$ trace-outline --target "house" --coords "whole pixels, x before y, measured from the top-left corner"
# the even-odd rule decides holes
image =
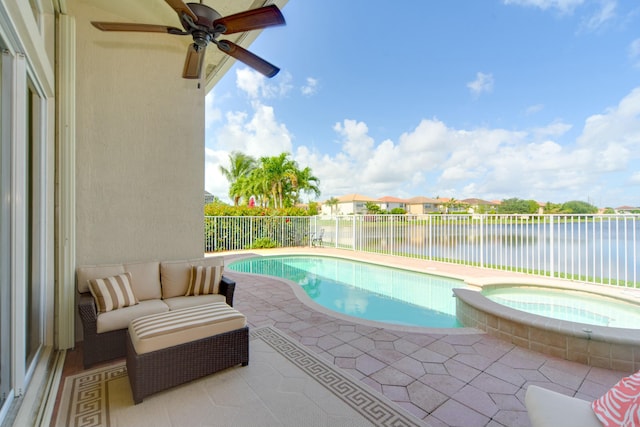
[[[337,203],[335,206],[327,204],[327,201],[322,203],[322,216],[340,215],[361,214],[367,214],[366,204],[370,202],[380,205],[381,201],[370,197],[358,194],[349,194],[337,198]]]
[[[90,21],[133,22],[181,26],[175,10],[164,1],[98,0],[3,0],[0,4],[0,99],[0,195],[3,202],[0,212],[0,424],[9,413],[16,414],[15,425],[32,425],[31,419],[40,412],[40,391],[46,396],[55,360],[82,338],[76,325],[75,269],[77,265],[156,259],[180,259],[201,257],[204,251],[202,233],[203,216],[205,96],[229,69],[234,60],[213,46],[208,47],[201,79],[181,78],[190,39],[171,35],[134,32],[102,32],[92,26]],[[222,2],[220,13],[224,16],[272,3],[282,7],[288,0],[239,0]],[[229,35],[230,40],[246,48],[260,35],[259,31]]]
[[[459,202],[467,207],[467,212],[472,213],[488,213],[496,208],[496,203],[476,198],[467,198],[469,199],[464,199]]]
[[[207,191],[204,191],[204,203],[205,205],[211,203],[213,203],[215,200],[215,196]]]
[[[382,210],[390,211],[397,208],[407,210],[406,200],[399,198],[391,196],[387,196],[377,199]]]
[[[640,207],[636,207],[628,206],[624,205],[626,206],[622,206],[615,208],[615,212],[618,214],[631,214],[640,212]]]
[[[428,198],[423,196],[418,196],[406,200],[406,208],[408,213],[413,214],[419,215],[440,212],[443,202],[439,199]]]

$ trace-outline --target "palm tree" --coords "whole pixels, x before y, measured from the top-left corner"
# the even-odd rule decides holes
[[[266,178],[270,185],[270,194],[275,208],[282,208],[284,205],[284,193],[288,185],[292,187],[292,183],[296,180],[297,165],[294,160],[289,159],[289,153],[283,153],[278,156],[270,157],[264,157],[260,159],[261,165],[264,170]]]
[[[339,201],[337,198],[333,197],[332,197],[326,201],[325,204],[330,207],[330,211],[332,217],[333,215],[334,207],[336,207],[338,205]]]
[[[243,185],[236,185],[236,182],[243,177],[248,177],[252,170],[256,169],[256,160],[252,157],[246,154],[235,151],[229,154],[230,167],[227,169],[221,165],[219,169],[222,174],[229,182],[230,186],[229,193],[229,197],[234,201],[234,205],[238,207],[240,199],[244,196],[246,198],[246,193],[243,194]]]
[[[317,198],[320,194],[319,183],[319,179],[313,175],[311,170],[308,166],[301,170],[296,170],[295,178],[292,183],[291,203],[294,204],[301,202],[300,197],[300,193],[314,194]]]

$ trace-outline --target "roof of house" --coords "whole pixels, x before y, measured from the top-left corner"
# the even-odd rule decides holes
[[[467,199],[461,200],[462,203],[465,203],[471,205],[492,205],[496,203],[489,201],[477,198],[469,198]]]
[[[385,196],[380,198],[377,200],[383,202],[398,203],[406,203],[406,199],[403,199],[391,196]]]
[[[411,204],[421,204],[428,203],[435,204],[442,203],[442,199],[437,199],[429,198],[422,196],[418,196],[406,200],[406,203]]]
[[[360,194],[352,193],[353,194],[348,194],[343,196],[337,197],[337,199],[339,203],[351,202],[376,202],[379,200],[366,196]]]

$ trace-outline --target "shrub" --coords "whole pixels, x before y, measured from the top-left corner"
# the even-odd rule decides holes
[[[277,247],[277,243],[270,238],[268,237],[262,237],[255,240],[251,246],[246,249],[262,249],[275,248]]]

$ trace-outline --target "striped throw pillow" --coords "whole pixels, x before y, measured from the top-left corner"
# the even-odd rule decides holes
[[[133,292],[131,286],[131,274],[127,272],[116,276],[99,279],[93,279],[89,280],[89,289],[95,300],[99,312],[106,312],[138,304],[138,301]]]
[[[191,275],[188,289],[185,296],[193,296],[209,294],[219,294],[219,286],[223,270],[223,266],[192,266]]]
[[[605,427],[631,427],[640,426],[640,371],[630,376],[622,379],[604,395],[592,403],[592,408],[597,417]]]

